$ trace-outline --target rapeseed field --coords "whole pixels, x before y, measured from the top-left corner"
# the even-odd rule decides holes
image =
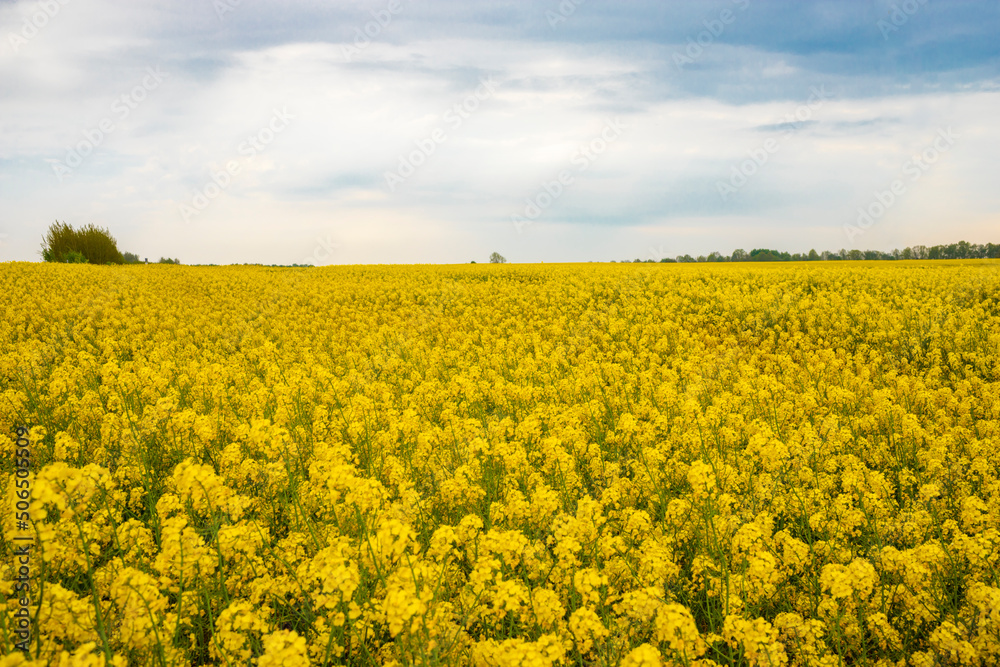
[[[871,666],[994,665],[1000,660],[1000,268],[996,261],[678,265],[647,264],[280,268],[7,264],[0,273],[0,444],[8,500],[2,522],[0,666],[207,665],[377,665]],[[14,454],[27,441],[30,461]]]

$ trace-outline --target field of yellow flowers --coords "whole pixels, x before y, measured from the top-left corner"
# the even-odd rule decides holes
[[[281,268],[6,264],[0,272],[0,457],[9,502],[2,512],[0,665],[439,665],[931,666],[999,664],[1000,648],[1000,263],[944,262],[675,265],[663,264]],[[30,542],[30,622],[22,623],[18,551]],[[29,429],[30,462],[16,461],[16,428]],[[26,654],[16,650],[25,623],[31,632]],[[14,469],[28,463],[27,486]],[[31,521],[18,523],[19,499]]]

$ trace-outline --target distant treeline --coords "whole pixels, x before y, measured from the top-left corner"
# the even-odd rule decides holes
[[[896,249],[890,252],[857,249],[819,252],[811,250],[807,253],[791,253],[770,249],[753,249],[749,253],[742,249],[738,249],[728,256],[718,252],[696,257],[687,254],[673,258],[663,258],[658,262],[669,263],[723,262],[817,261],[854,260],[900,260],[975,259],[1000,258],[1000,244],[972,244],[965,241],[952,244],[931,246],[916,245],[902,250]],[[657,260],[649,259],[645,262],[654,262]],[[644,262],[636,258],[633,262]]]

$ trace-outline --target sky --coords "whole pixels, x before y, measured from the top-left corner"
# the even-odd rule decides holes
[[[958,242],[1000,242],[1000,198],[994,158],[1000,151],[1000,4],[996,0],[607,2],[580,0],[481,2],[442,0],[348,0],[337,2],[226,0],[135,2],[99,0],[0,0],[0,261],[40,261],[41,238],[53,221],[107,227],[123,249],[147,258],[176,257],[184,263],[368,264],[484,262],[494,250],[513,262],[572,262],[649,259],[767,247],[787,251],[896,248]]]

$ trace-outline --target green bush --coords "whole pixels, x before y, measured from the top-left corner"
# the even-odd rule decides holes
[[[72,250],[67,253],[65,260],[66,263],[88,263],[87,258],[80,252],[76,250]]]
[[[48,230],[43,240],[41,254],[45,262],[78,262],[76,255],[82,256],[85,262],[93,264],[124,264],[124,257],[117,247],[117,243],[108,230],[89,224],[75,231],[71,225],[57,221]],[[69,258],[75,252],[74,259]]]
[[[53,225],[50,226],[42,246],[42,256],[44,261],[49,262],[64,262],[68,254],[76,248],[76,234],[71,226],[56,221]]]

